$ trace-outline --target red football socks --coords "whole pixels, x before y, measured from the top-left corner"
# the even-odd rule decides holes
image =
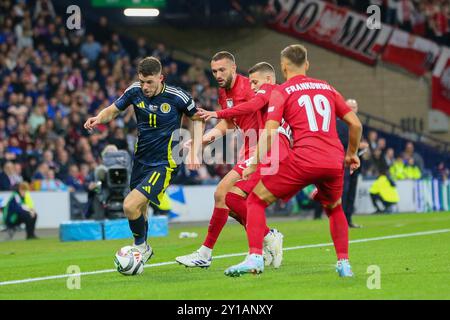
[[[238,216],[233,217],[240,223],[240,224],[244,226],[245,229],[247,221],[246,215],[247,217],[247,211],[246,198],[243,197],[237,194],[231,192],[227,192],[225,199],[225,202],[228,208]]]
[[[249,245],[249,254],[255,254],[262,255],[263,249],[263,242],[267,229],[265,213],[265,208],[269,206],[265,201],[261,200],[257,195],[252,192],[249,196],[247,202],[247,229],[246,227],[248,241]]]
[[[229,212],[230,210],[227,208],[218,208],[214,208],[212,217],[211,217],[208,229],[208,233],[203,245],[211,249],[213,249],[216,242],[223,228],[227,221]]]
[[[230,209],[230,210],[238,215],[235,219],[246,228],[247,224],[247,198],[245,198],[237,194],[230,192],[228,192],[226,196],[226,204]],[[270,230],[267,225],[265,227],[264,236],[268,234]]]
[[[332,209],[326,208],[325,207],[325,211],[329,218],[330,230],[338,260],[344,259],[348,259],[348,249],[349,245],[348,241],[348,225],[345,214],[342,208],[341,204]]]

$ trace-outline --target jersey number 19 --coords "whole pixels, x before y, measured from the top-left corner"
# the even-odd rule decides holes
[[[320,94],[314,96],[312,101],[310,95],[302,95],[298,100],[300,107],[305,108],[308,120],[310,130],[314,132],[320,131],[319,130],[316,118],[316,111],[323,119],[321,130],[328,133],[330,124],[331,116],[331,110],[330,103],[326,97]]]

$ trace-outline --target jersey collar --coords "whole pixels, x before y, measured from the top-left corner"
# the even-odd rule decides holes
[[[163,83],[163,87],[161,91],[161,92],[154,96],[155,97],[160,95],[164,93],[166,88],[166,85],[164,81]]]

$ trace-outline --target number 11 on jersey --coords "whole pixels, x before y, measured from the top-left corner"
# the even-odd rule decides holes
[[[149,126],[151,127],[155,127],[156,129],[156,114],[149,114]]]

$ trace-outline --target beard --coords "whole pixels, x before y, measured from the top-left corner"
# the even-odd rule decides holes
[[[231,89],[231,85],[233,80],[233,77],[230,75],[226,80],[223,86],[224,88],[228,90]]]

